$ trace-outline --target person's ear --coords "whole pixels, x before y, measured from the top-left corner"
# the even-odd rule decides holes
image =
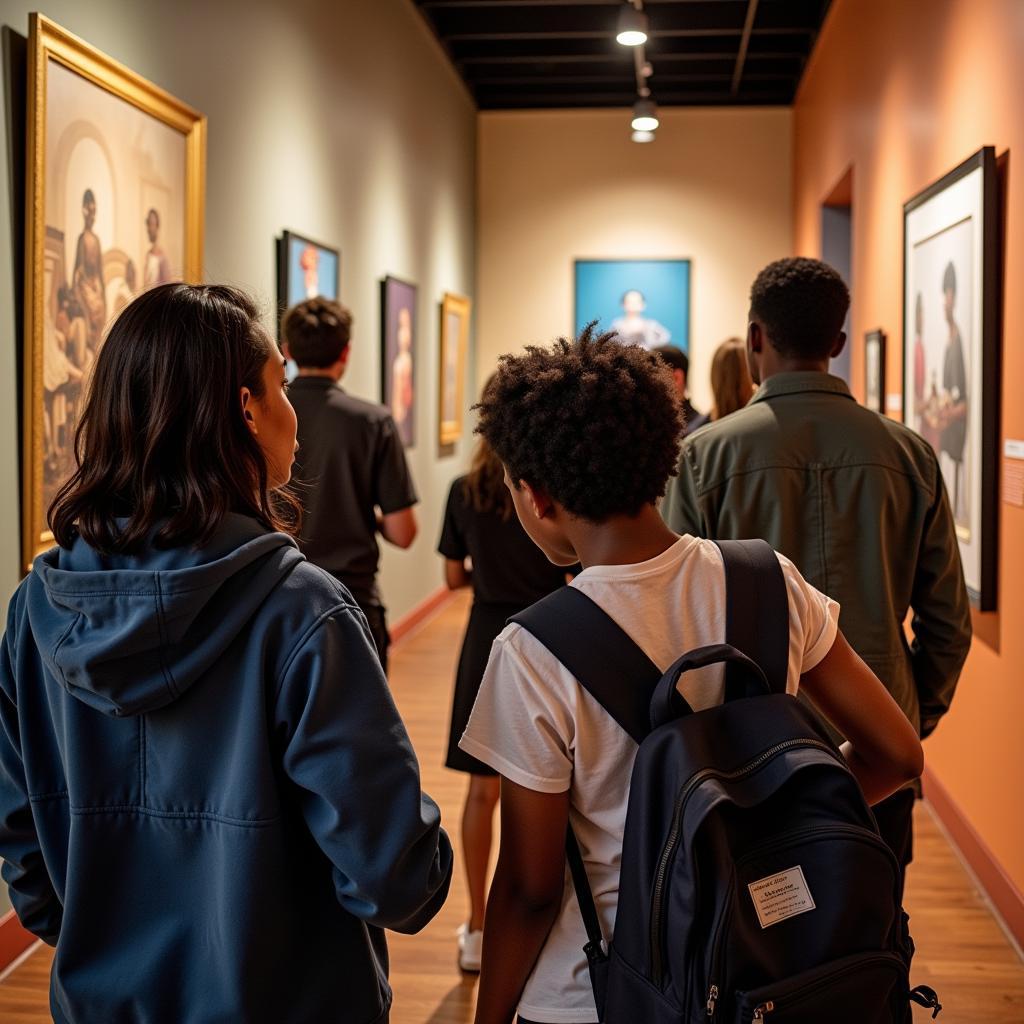
[[[283,355],[286,360],[291,360],[290,348],[288,342],[282,339],[281,346],[281,351]]]
[[[847,336],[845,332],[840,332],[831,351],[830,358],[834,359],[838,357],[846,346]]]
[[[519,486],[526,494],[529,505],[536,518],[543,519],[550,515],[553,508],[553,502],[549,495],[542,489],[536,488],[524,481],[520,481]]]
[[[755,321],[750,321],[748,325],[747,343],[748,351],[759,354],[763,351],[764,337],[761,326]]]
[[[240,391],[241,409],[246,425],[254,436],[258,436],[258,427],[254,410],[256,403],[255,399],[251,391],[248,387],[243,386]]]

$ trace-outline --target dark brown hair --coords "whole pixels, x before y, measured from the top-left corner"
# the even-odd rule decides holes
[[[99,354],[75,442],[77,471],[58,493],[47,514],[50,528],[61,547],[70,547],[77,535],[100,553],[135,552],[152,534],[154,545],[163,548],[206,543],[231,511],[253,516],[269,528],[295,532],[299,503],[285,491],[270,491],[266,458],[243,418],[239,391],[246,386],[257,400],[265,394],[263,371],[274,347],[259,322],[257,306],[245,293],[229,287],[169,284],[150,289],[132,302],[114,323]]]
[[[511,518],[514,508],[508,489],[504,482],[504,466],[486,438],[480,434],[473,455],[469,472],[464,481],[466,497],[475,511],[483,513],[497,513],[504,522]],[[485,384],[481,399],[485,401],[489,390],[494,386],[495,374]]]
[[[592,323],[575,339],[560,339],[548,348],[529,346],[523,354],[502,356],[492,385],[487,388],[478,406],[480,421],[476,431],[490,443],[517,487],[522,480],[546,492],[572,515],[597,524],[617,515],[634,515],[664,494],[667,480],[677,467],[683,422],[670,371],[659,358],[637,346],[621,345],[614,333],[598,334]]]
[[[752,285],[750,307],[751,318],[760,320],[767,332],[769,343],[784,357],[819,360],[828,358],[843,327],[850,303],[849,290],[837,271],[821,260],[799,257],[776,260],[761,271]]]
[[[343,306],[334,300],[318,297],[297,304],[285,313],[282,323],[282,336],[287,343],[290,356],[300,368],[305,367],[323,369],[336,363],[350,344],[352,321],[351,313]]]

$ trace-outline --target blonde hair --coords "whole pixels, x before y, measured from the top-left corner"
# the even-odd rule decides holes
[[[726,340],[719,345],[714,354],[711,367],[711,383],[714,401],[711,419],[717,420],[745,406],[755,391],[747,363],[745,344],[741,339],[735,337]]]

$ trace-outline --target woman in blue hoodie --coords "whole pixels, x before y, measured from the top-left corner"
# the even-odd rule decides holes
[[[154,288],[135,300],[114,324],[98,359],[77,442],[78,469],[48,511],[57,547],[40,556],[13,598],[0,654],[0,856],[14,906],[25,927],[56,948],[51,984],[51,1014],[64,1024],[198,1024],[232,1022],[368,1024],[387,1021],[391,998],[384,928],[414,933],[430,920],[445,900],[451,874],[451,849],[434,803],[421,792],[417,761],[380,669],[365,621],[344,587],[303,559],[287,531],[296,519],[286,491],[295,449],[296,419],[287,398],[284,364],[247,296],[230,288],[173,284]]]

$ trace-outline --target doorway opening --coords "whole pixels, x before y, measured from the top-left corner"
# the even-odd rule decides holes
[[[853,296],[852,259],[852,185],[853,169],[851,165],[822,204],[821,215],[821,258],[837,270]],[[851,369],[851,356],[853,341],[850,335],[851,312],[848,312],[844,328],[848,341],[841,355],[831,362],[830,372],[846,381],[852,390]]]

